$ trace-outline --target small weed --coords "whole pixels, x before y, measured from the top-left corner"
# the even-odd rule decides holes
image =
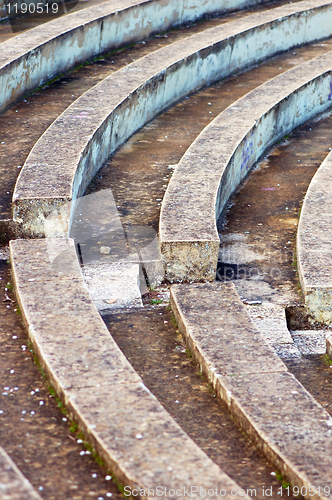
[[[187,348],[186,351],[186,355],[187,353],[188,357],[192,358],[192,354],[190,350]]]
[[[55,397],[56,395],[54,388],[50,385],[48,386],[48,390],[51,395],[51,396]]]
[[[72,420],[70,424],[70,429],[69,429],[72,434],[75,434],[76,433],[78,429],[78,425],[76,421]]]
[[[332,365],[332,361],[328,355],[326,353],[324,356],[324,360],[327,365]]]
[[[14,287],[13,283],[10,281],[6,284],[6,288],[11,291],[13,291]]]
[[[152,305],[156,304],[160,304],[164,301],[161,299],[151,299],[150,302]]]
[[[174,315],[172,313],[171,318],[171,320],[175,328],[178,328],[178,325]]]
[[[298,218],[300,219],[302,208],[303,205],[302,204],[299,208],[298,213]]]
[[[275,471],[276,477],[279,482],[281,482],[283,488],[288,488],[290,485],[290,483],[289,483],[285,480],[283,476],[279,471]]]

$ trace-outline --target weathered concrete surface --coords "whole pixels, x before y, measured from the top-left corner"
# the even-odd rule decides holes
[[[326,338],[326,351],[328,356],[332,359],[332,337],[331,335],[327,337]]]
[[[27,479],[21,473],[14,463],[0,446],[0,491],[1,499],[6,500],[43,500],[34,489]]]
[[[330,153],[319,168],[311,182],[302,207],[298,230],[297,247],[297,256],[299,277],[304,295],[306,308],[316,321],[332,324],[332,274],[331,261],[332,244],[329,237],[332,218],[332,204],[330,195],[332,187],[331,175],[332,169],[332,153]],[[330,98],[332,93],[332,83]]]
[[[255,305],[247,305],[246,308],[248,314],[255,324],[258,329],[261,333],[266,341],[273,347],[275,351],[281,358],[294,357],[299,357],[300,353],[295,345],[292,337],[287,327],[285,312],[285,307],[265,301],[263,303]]]
[[[171,179],[162,205],[160,221],[160,239],[166,276],[169,281],[211,281],[215,279],[218,256],[219,240],[216,223],[227,202],[256,161],[266,149],[295,128],[314,116],[332,106],[331,88],[332,82],[332,53],[330,52],[305,63],[286,72],[265,83],[230,106],[207,126],[187,151],[178,165]]]
[[[57,392],[94,446],[121,483],[130,488],[154,489],[158,486],[164,485],[175,490],[193,485],[207,489],[224,489],[227,497],[231,497],[231,489],[241,489],[209,459],[169,415],[145,386],[113,340],[98,313],[83,283],[82,277],[72,239],[47,239],[41,240],[17,240],[10,243],[11,258],[17,297],[27,329],[42,366]],[[169,493],[164,498],[173,498],[180,495]],[[200,498],[199,490],[189,498]],[[218,498],[215,492],[211,498]]]
[[[76,64],[109,50],[146,38],[150,35],[199,18],[205,15],[226,12],[262,2],[255,0],[206,0],[202,2],[195,0],[112,0],[103,3],[46,23],[1,44],[0,67],[0,112],[28,91],[42,84],[57,74],[64,72]]]
[[[141,273],[139,263],[127,262],[113,262],[111,263],[102,263],[88,264],[83,267],[83,274],[86,285],[93,300],[99,312],[110,309],[127,307],[130,308],[143,306],[141,295],[140,278]],[[148,291],[146,284],[143,293]]]
[[[74,240],[83,270],[85,281],[96,306],[99,311],[110,308],[142,306],[141,294],[148,292],[144,277],[145,272],[151,286],[155,285],[163,280],[163,272],[158,237],[153,228],[138,226],[134,226],[123,228],[116,204],[111,189],[105,189],[96,193],[83,196],[75,201],[72,208],[73,216],[69,234]],[[45,220],[45,237],[66,237],[63,228],[63,221],[68,219],[67,215],[70,211],[71,204],[67,203],[51,213]]]
[[[171,303],[178,325],[201,369],[209,379],[219,395],[228,405],[234,417],[282,473],[294,485],[307,487],[301,491],[306,498],[321,498],[325,496],[318,488],[323,484],[331,486],[331,473],[332,459],[330,451],[332,444],[331,417],[287,370],[285,366],[267,343],[248,317],[232,283],[222,284],[209,284],[176,285],[171,288]]]
[[[330,35],[332,30],[332,9],[329,4],[323,5],[316,0],[316,7],[310,2],[301,2],[250,16],[209,30],[161,49],[131,64],[107,78],[76,101],[58,118],[35,145],[20,174],[13,199],[15,221],[24,221],[24,228],[29,235],[42,235],[44,231],[44,220],[52,209],[70,199],[81,196],[92,177],[111,153],[131,135],[159,112],[188,93],[257,61],[293,46]],[[207,243],[199,248],[207,262],[211,261],[217,247],[216,242],[207,239]],[[58,153],[64,143],[68,146],[60,164]],[[209,279],[212,274],[213,262],[203,273]],[[188,251],[183,250],[185,260],[193,245],[195,251],[196,243],[188,243]],[[209,223],[206,231],[211,230]]]
[[[326,344],[327,330],[294,330],[296,331],[291,331],[291,335],[294,342],[297,347],[302,355],[321,355],[326,353]]]

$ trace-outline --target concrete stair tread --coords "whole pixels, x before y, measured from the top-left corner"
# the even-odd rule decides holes
[[[131,487],[155,488],[161,484],[167,484],[169,488],[181,488],[190,483],[199,487],[224,489],[229,495],[232,488],[241,489],[209,459],[168,414],[145,386],[116,345],[99,315],[84,285],[82,277],[78,276],[76,271],[79,267],[72,240],[52,240],[56,250],[51,254],[52,241],[40,240],[18,240],[10,242],[10,248],[16,292],[26,326],[43,368],[72,415],[110,468],[114,471],[119,481]],[[56,260],[62,247],[64,259]],[[34,267],[33,262],[39,261],[39,267]],[[72,271],[66,275],[65,267]],[[31,269],[36,277],[31,279]],[[65,266],[65,261],[72,261]]]
[[[219,395],[228,405],[234,417],[270,459],[293,484],[312,488],[312,496],[319,498],[319,485],[330,483],[331,457],[327,450],[331,447],[332,433],[332,420],[330,416],[286,369],[272,349],[268,352],[263,337],[250,320],[232,284],[208,284],[174,285],[171,290],[171,305],[180,329],[201,369],[211,382]],[[256,366],[252,365],[251,372],[245,373],[247,354],[251,348],[256,350]],[[238,368],[235,372],[228,355],[232,352],[232,363],[237,350]],[[233,342],[229,341],[229,334],[234,338]],[[206,314],[207,308],[211,314]],[[250,354],[247,361],[250,363]]]
[[[317,33],[309,28],[314,16],[328,18],[329,6],[317,3],[316,9],[308,10],[308,3],[304,2],[302,11],[302,3],[292,5],[293,11],[289,13],[290,8],[279,8],[231,22],[172,44],[142,58],[110,76],[82,96],[67,109],[42,136],[31,152],[19,176],[13,199],[15,221],[21,221],[24,213],[24,227],[28,234],[42,233],[45,216],[49,214],[55,206],[82,195],[88,183],[109,155],[133,133],[163,109],[193,90],[279,51],[304,42],[304,31],[299,31],[295,38],[289,38],[289,25],[298,22],[298,12],[302,12],[303,20],[302,29],[306,28],[306,42],[318,37]],[[248,37],[259,40],[261,32],[270,33],[269,26],[276,22],[282,34],[272,49],[267,48],[264,54],[256,48],[243,59],[242,49]],[[58,145],[64,141],[64,134],[69,145],[61,165],[57,160]],[[330,35],[330,27],[324,23],[319,36]],[[217,71],[211,63],[216,57],[223,62]],[[39,192],[35,189],[36,181],[41,178],[45,181],[38,186]],[[188,82],[189,70],[196,77]],[[126,117],[127,127],[123,126],[122,112]],[[76,125],[80,126],[79,141],[76,132]],[[47,156],[41,163],[40,158],[47,150]],[[228,55],[232,46],[232,59]],[[203,65],[197,73],[198,64]],[[210,68],[206,74],[206,64]],[[110,88],[116,93],[109,93]],[[50,164],[56,168],[49,169]]]
[[[166,276],[171,281],[211,281],[215,278],[219,249],[219,237],[216,225],[216,221],[224,209],[230,197],[244,179],[254,164],[269,146],[316,114],[330,108],[330,83],[332,63],[332,53],[330,52],[291,69],[263,84],[240,99],[230,106],[211,122],[201,133],[186,152],[177,166],[170,182],[162,204],[160,220],[160,238]],[[322,77],[326,82],[321,85]]]

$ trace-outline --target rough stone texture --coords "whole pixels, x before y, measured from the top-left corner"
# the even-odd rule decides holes
[[[0,67],[0,111],[19,98],[25,93],[40,85],[54,76],[67,70],[74,65],[106,51],[146,38],[152,34],[196,19],[208,14],[220,13],[258,3],[265,3],[254,0],[233,0],[232,2],[212,0],[201,2],[194,0],[111,0],[55,20],[33,29],[1,44]],[[3,11],[0,0],[0,18]]]
[[[221,398],[225,400],[235,418],[263,451],[293,484],[307,487],[306,497],[310,498],[309,487],[313,498],[320,498],[318,487],[331,486],[331,471],[332,459],[329,451],[332,445],[331,417],[312,397],[294,377],[288,373],[286,367],[264,340],[247,315],[232,283],[220,284],[174,285],[171,290],[171,305],[180,329],[202,370],[206,374]],[[251,356],[255,350],[253,362]],[[234,367],[234,359],[238,361]]]
[[[297,330],[291,332],[293,340],[302,355],[321,355],[326,353],[326,346],[327,330]]]
[[[115,262],[110,264],[105,264],[87,265],[83,267],[84,280],[98,310],[100,311],[122,307],[138,307],[143,305],[142,303],[140,285],[140,267],[138,263]],[[147,289],[146,284],[143,293],[146,293]]]
[[[252,305],[253,306],[247,305],[246,310],[258,329],[264,337],[266,341],[270,344],[278,355],[280,358],[300,357],[301,354],[290,333],[287,327],[285,312],[285,308],[279,305],[267,302],[264,301],[262,304]]]
[[[305,299],[305,304],[309,312],[318,322],[332,324],[332,275],[330,258],[332,246],[329,236],[332,218],[332,206],[330,194],[332,187],[331,175],[332,167],[332,155],[330,152],[316,173],[311,182],[302,207],[298,230],[297,247],[297,255],[299,276]],[[332,93],[332,83],[331,81],[330,100]]]
[[[216,27],[165,47],[136,61],[107,78],[75,101],[54,123],[43,135],[32,150],[19,176],[13,199],[15,221],[22,222],[27,234],[34,236],[45,233],[45,219],[55,207],[81,196],[91,179],[110,154],[130,136],[158,113],[188,93],[278,52],[331,34],[332,10],[329,4],[323,6],[321,0],[314,2],[301,2],[254,15]],[[200,264],[195,263],[196,274],[207,280],[211,279],[216,261],[215,255],[218,241],[213,230],[214,224],[208,221],[199,244],[182,230],[183,252],[176,251],[185,262],[192,252],[202,256]],[[60,164],[58,157],[59,149],[64,142],[68,146]],[[195,188],[202,189],[203,181],[198,178]],[[206,203],[214,206],[214,192]],[[168,250],[169,258],[172,259],[172,251]],[[65,231],[71,223],[67,220]]]
[[[332,336],[328,336],[327,338],[326,336],[326,351],[329,357],[332,359]]]
[[[265,83],[231,105],[208,125],[188,149],[177,166],[169,184],[162,205],[160,221],[160,238],[166,276],[169,281],[193,281],[206,280],[205,268],[215,266],[210,279],[214,279],[218,254],[213,247],[217,248],[219,238],[216,226],[216,220],[224,209],[228,200],[255,162],[268,147],[313,116],[327,109],[332,105],[331,96],[332,54],[328,53],[292,69]],[[182,246],[185,251],[185,258],[177,249]],[[190,253],[188,242],[195,251]],[[209,253],[210,261],[205,257]]]
[[[39,494],[34,489],[27,479],[21,473],[14,463],[0,446],[0,495],[2,500],[42,500]]]
[[[147,489],[165,486],[176,489],[193,485],[207,489],[224,489],[228,497],[232,489],[240,491],[239,487],[210,460],[169,415],[147,388],[116,345],[99,315],[84,285],[72,240],[55,239],[51,240],[18,240],[10,242],[10,248],[17,298],[34,347],[44,369],[56,390],[106,463],[115,473],[124,486]],[[54,255],[58,257],[62,248],[61,270],[54,263]],[[173,498],[179,495],[170,492],[164,498]],[[51,242],[55,246],[54,253],[50,255]],[[189,498],[197,498],[201,496],[198,491]],[[67,276],[64,270],[67,266],[70,272]],[[73,262],[64,267],[66,260]],[[216,493],[210,498],[218,498]]]

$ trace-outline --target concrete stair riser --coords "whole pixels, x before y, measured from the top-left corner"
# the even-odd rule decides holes
[[[306,20],[309,16],[311,22],[316,14],[320,20],[323,12],[325,18],[331,17],[330,27],[323,26],[320,36],[327,36],[332,30],[332,9],[328,4],[299,13],[296,9],[307,8],[307,2],[254,15],[199,34],[173,44],[146,56],[112,75],[86,93],[67,109],[42,136],[33,149],[20,173],[13,198],[15,219],[19,224],[24,220],[24,229],[29,236],[43,235],[44,218],[49,215],[53,200],[55,208],[63,200],[81,196],[89,182],[110,154],[131,135],[161,111],[186,94],[227,75],[236,69],[240,69],[267,56],[306,41]],[[250,38],[252,50],[239,55]],[[266,33],[273,34],[270,45],[263,44]],[[66,144],[66,153],[59,163],[59,151]],[[45,180],[41,183],[35,190],[36,180],[41,178]],[[78,138],[76,126],[81,130]],[[71,225],[69,220],[64,231]],[[290,7],[293,13],[289,15]]]
[[[160,222],[160,239],[166,276],[169,281],[211,281],[215,279],[218,254],[215,250],[219,243],[216,221],[224,209],[230,197],[265,150],[294,129],[317,114],[323,112],[332,106],[331,96],[332,54],[328,53],[278,76],[254,90],[230,106],[209,124],[189,148],[177,166],[169,184],[162,206]],[[175,252],[172,247],[181,248],[181,252]]]
[[[256,0],[235,0],[230,3],[220,0],[208,0],[203,3],[193,0],[166,0],[121,0],[108,2],[73,13],[35,28],[1,44],[0,69],[0,112],[28,92],[39,86],[58,74],[66,71],[72,67],[108,50],[113,50],[126,44],[132,43],[187,22],[191,22],[204,16],[239,9],[245,6],[261,3]]]
[[[220,398],[225,401],[235,419],[263,452],[293,485],[303,489],[304,498],[325,498],[321,490],[323,486],[329,486],[331,469],[329,449],[332,441],[331,430],[332,418],[288,371],[285,366],[254,325],[247,314],[232,283],[224,284],[208,284],[174,285],[171,290],[171,306],[180,330],[200,367],[212,384]]]
[[[145,386],[113,340],[101,318],[84,284],[72,239],[48,238],[41,240],[17,240],[10,243],[11,257],[15,287],[20,308],[35,351],[58,396],[64,401],[68,410],[88,439],[123,486],[148,490],[163,485],[176,490],[193,485],[207,489],[223,489],[230,498],[232,489],[241,490],[183,431]],[[189,498],[200,498],[199,492]],[[173,498],[172,493],[164,498]],[[219,497],[215,493],[211,498]]]

